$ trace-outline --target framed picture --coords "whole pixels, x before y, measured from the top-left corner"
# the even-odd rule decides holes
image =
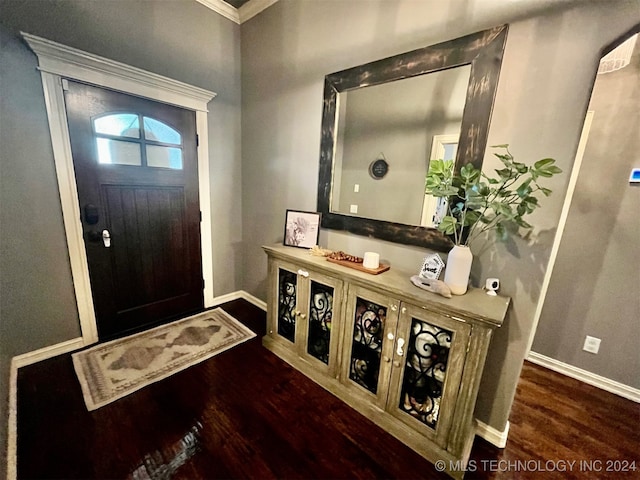
[[[284,237],[284,245],[309,249],[318,244],[320,220],[321,214],[317,212],[307,212],[303,211],[287,210],[286,213]]]

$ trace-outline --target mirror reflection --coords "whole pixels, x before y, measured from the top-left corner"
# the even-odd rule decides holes
[[[409,245],[421,246],[447,252],[452,246],[452,240],[434,227],[440,207],[425,196],[424,191],[430,158],[451,158],[454,171],[468,162],[481,169],[495,93],[507,34],[507,26],[503,25],[350,68],[327,75],[324,86],[319,169],[317,211],[321,213],[321,227]]]
[[[424,196],[425,181],[430,158],[454,158],[460,132],[471,69],[470,65],[463,66],[340,93],[337,106],[338,115],[331,204],[331,212],[412,225],[433,226],[433,217],[436,213],[436,199],[430,202]],[[372,175],[370,171],[371,163],[383,158],[388,165],[388,171],[382,175]]]

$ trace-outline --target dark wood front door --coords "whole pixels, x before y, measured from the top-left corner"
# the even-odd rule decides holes
[[[87,258],[99,336],[101,340],[161,323],[203,309],[203,287],[201,258],[195,113],[184,109],[96,87],[69,81],[65,91],[65,100]]]

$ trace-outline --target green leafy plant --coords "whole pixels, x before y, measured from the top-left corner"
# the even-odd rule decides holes
[[[548,197],[553,191],[540,185],[539,181],[562,172],[553,158],[544,158],[530,165],[515,161],[506,144],[491,147],[501,149],[501,153],[495,153],[505,167],[495,170],[499,178],[490,178],[471,164],[466,164],[456,174],[453,169],[453,160],[432,160],[427,174],[425,192],[434,196],[448,198],[447,211],[437,229],[452,236],[455,244],[468,246],[471,242],[486,231],[494,230],[500,240],[504,240],[511,234],[519,234],[523,230],[530,231],[533,227],[522,218],[533,212],[539,205],[536,195],[539,192]]]

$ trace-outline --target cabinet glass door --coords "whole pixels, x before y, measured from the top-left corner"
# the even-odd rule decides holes
[[[328,365],[329,363],[334,297],[334,288],[312,280],[310,284],[309,305],[309,320],[307,342],[306,348],[308,354]]]
[[[297,274],[282,268],[278,268],[278,277],[277,275],[278,288],[277,331],[278,334],[291,342],[295,344],[296,326],[296,315],[297,289]]]
[[[402,304],[395,347],[390,394],[387,410],[405,423],[417,429],[430,438],[436,438],[444,442],[450,425],[460,384],[470,326],[440,314],[433,313],[411,305]]]
[[[353,320],[353,331],[351,339],[352,344],[349,373],[349,378],[374,394],[377,393],[384,329],[388,307],[357,297],[355,314]]]
[[[390,369],[390,360],[397,317],[397,305],[392,305],[388,298],[360,288],[350,286],[348,300],[347,324],[345,328],[344,344],[345,351],[342,369],[342,382],[354,392],[366,395],[371,402],[371,395],[376,397],[375,403],[383,407],[386,400]],[[389,334],[391,339],[387,340]]]
[[[412,321],[410,337],[407,343],[400,400],[398,407],[412,417],[430,427],[435,429],[438,419],[447,369],[448,361],[453,333],[446,329],[435,326],[423,321],[413,318]]]
[[[298,330],[300,330],[300,355],[313,365],[314,370],[336,377],[338,365],[338,355],[339,331],[341,315],[342,291],[342,281],[335,278],[323,275],[312,271],[308,271],[304,294],[300,291],[297,305],[302,306],[303,312],[299,315]]]

